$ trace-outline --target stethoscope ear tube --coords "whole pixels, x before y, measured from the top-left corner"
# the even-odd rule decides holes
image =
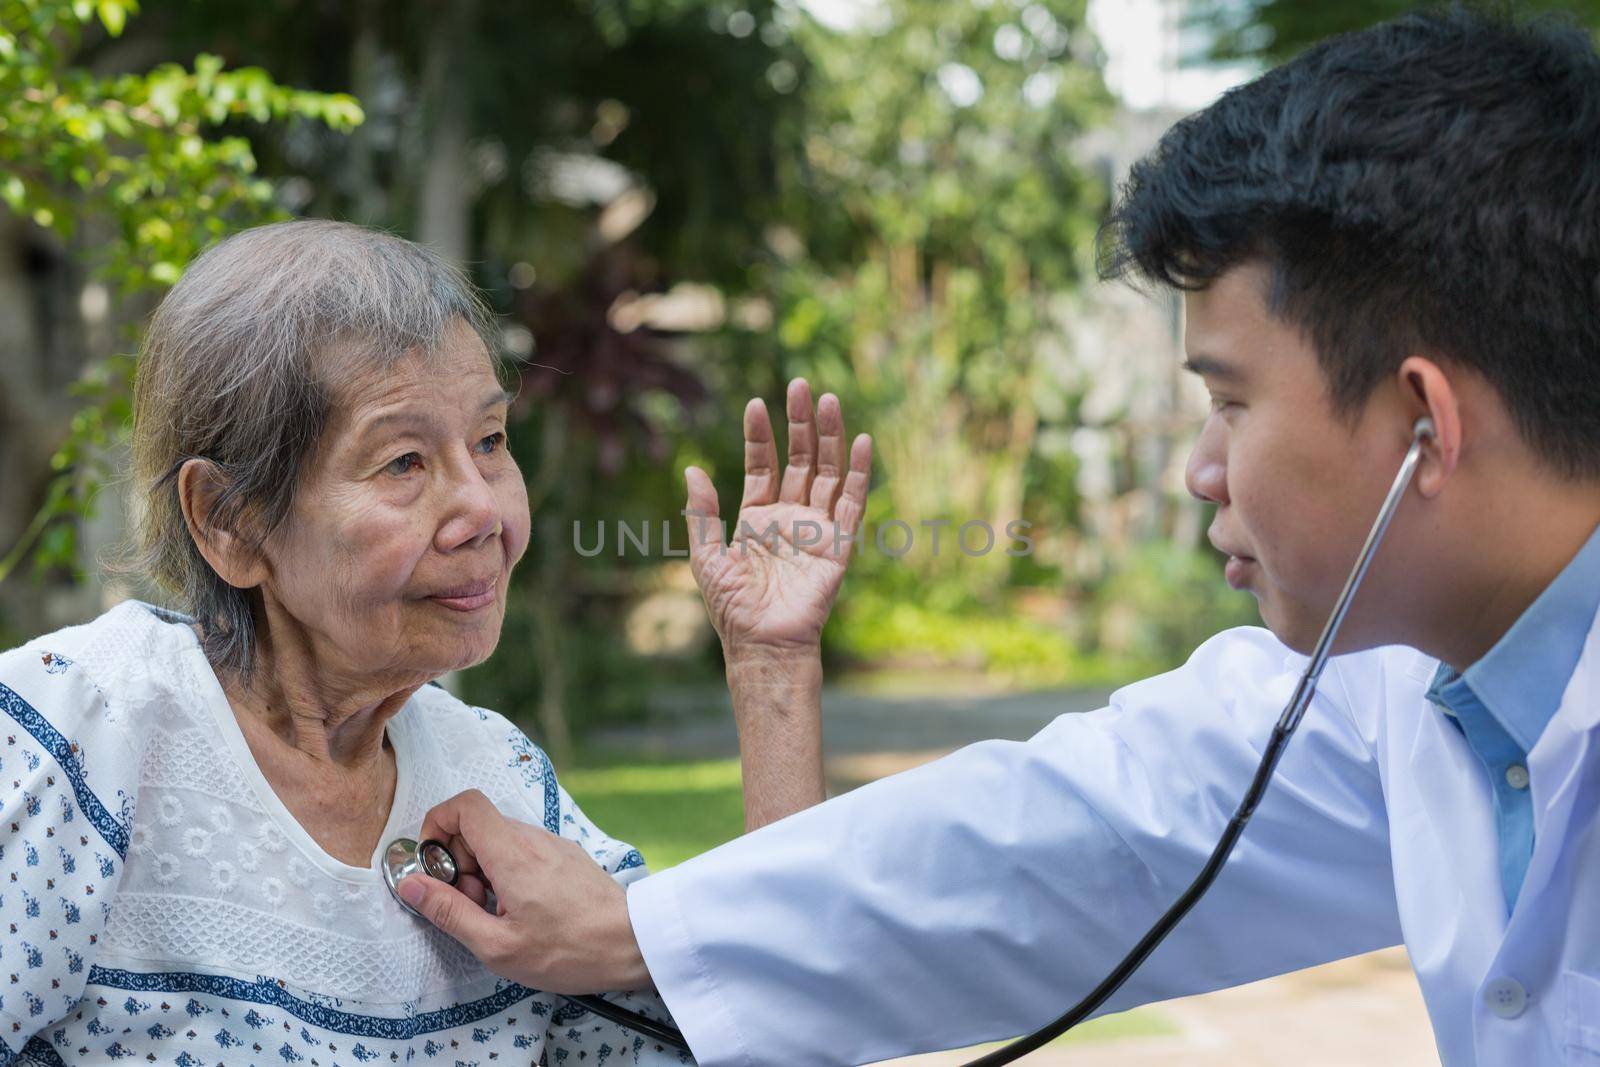
[[[1338,629],[1420,461],[1423,442],[1435,436],[1432,420],[1424,416],[1413,425],[1413,440],[1355,564],[1315,646],[1310,661],[1272,734],[1247,792],[1199,874],[1178,899],[1112,971],[1077,1004],[1055,1020],[1028,1035],[967,1063],[964,1067],[994,1067],[1010,1063],[1038,1049],[1089,1017],[1109,999],[1127,980],[1186,915],[1214,882],[1265,792],[1288,741],[1309,704]]]

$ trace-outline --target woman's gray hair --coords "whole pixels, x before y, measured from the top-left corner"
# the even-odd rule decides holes
[[[496,321],[469,279],[432,250],[389,234],[335,221],[304,220],[261,226],[229,237],[197,257],[155,311],[145,336],[134,389],[132,457],[135,486],[149,493],[136,523],[133,567],[176,595],[201,628],[203,649],[214,667],[249,677],[255,665],[260,591],[232,587],[209,566],[186,525],[178,497],[178,471],[190,458],[210,461],[222,487],[209,512],[207,526],[227,530],[254,551],[287,519],[343,383],[388,369],[405,357],[436,354],[454,323],[463,322],[480,337],[499,371]]]

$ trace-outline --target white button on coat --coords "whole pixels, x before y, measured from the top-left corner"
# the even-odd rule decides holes
[[[1520,1016],[1526,1007],[1528,998],[1525,987],[1515,979],[1504,977],[1493,980],[1486,985],[1484,992],[1485,1002],[1492,1013],[1503,1019],[1512,1019]]]
[[[1505,779],[1512,788],[1520,790],[1529,787],[1529,776],[1526,766],[1515,764],[1508,767],[1505,773]]]

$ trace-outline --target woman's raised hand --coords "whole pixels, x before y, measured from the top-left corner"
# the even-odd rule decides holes
[[[745,471],[743,498],[729,537],[725,537],[716,492],[708,476],[696,467],[687,468],[688,504],[685,512],[689,534],[691,566],[726,654],[814,650],[843,578],[863,516],[871,463],[871,438],[861,433],[847,447],[841,407],[836,396],[824,393],[814,411],[807,381],[794,379],[787,390],[788,458],[780,477],[776,440],[764,402],[752,398],[744,411]]]

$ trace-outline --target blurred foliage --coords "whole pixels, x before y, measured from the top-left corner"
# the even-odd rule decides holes
[[[1050,347],[1065,348],[1065,325],[1054,306],[1088,274],[1086,256],[1104,206],[1102,189],[1073,161],[1072,141],[1109,111],[1080,0],[1021,5],[914,2],[886,3],[881,22],[845,35],[811,27],[802,39],[813,61],[802,199],[788,219],[796,240],[772,277],[778,307],[776,336],[789,367],[840,393],[847,412],[873,431],[882,485],[874,518],[908,523],[985,521],[998,534],[1024,514],[1027,466],[1043,419],[1072,407],[1071,387],[1043,371]],[[1009,557],[914,551],[901,560],[870,557],[862,562],[871,583],[885,567],[917,572],[912,597],[954,584],[971,599],[999,608]]]
[[[1029,616],[1016,596],[1007,599],[1003,612],[952,595],[948,584],[920,594],[881,580],[856,589],[839,603],[827,634],[835,653],[878,666],[957,668],[981,672],[1012,685],[1027,687],[1108,685],[1174,668],[1198,645],[1224,627],[1260,624],[1255,598],[1226,586],[1215,553],[1166,541],[1132,545],[1105,578],[1084,590],[1078,600],[1056,606],[1062,617],[1046,620]],[[1060,594],[1060,575],[1045,587]]]
[[[643,247],[643,274],[660,279],[706,278],[738,284],[772,210],[784,142],[797,134],[799,115],[791,91],[806,62],[768,0],[735,5],[691,0],[551,0],[536,6],[358,1],[334,6],[312,0],[267,0],[249,5],[197,5],[184,0],[145,0],[155,46],[177,56],[207,49],[237,62],[264,63],[281,78],[312,87],[353,91],[368,116],[353,138],[335,138],[298,128],[255,138],[262,165],[297,178],[286,201],[297,212],[392,227],[424,240],[424,172],[443,146],[460,146],[461,196],[470,209],[471,255],[481,282],[504,302],[513,294],[507,268],[525,262],[542,285],[558,285],[581,274],[603,240],[595,231],[596,213],[623,187],[648,188],[653,208],[633,238]]]
[[[109,239],[95,241],[95,272],[120,296],[168,287],[205,244],[231,229],[275,217],[270,183],[258,177],[250,144],[241,136],[222,134],[225,125],[242,119],[264,124],[310,118],[337,132],[352,129],[362,118],[352,97],[284,89],[258,68],[227,70],[218,57],[201,53],[190,68],[171,62],[141,74],[99,75],[78,61],[85,38],[118,38],[138,9],[134,0],[96,1],[0,0],[0,198],[10,210],[69,241],[88,226]],[[23,538],[0,558],[0,581],[32,551],[36,568],[78,567],[75,523],[60,520],[88,516],[97,487],[114,474],[103,457],[126,425],[133,359],[123,354],[93,363],[74,391],[84,402],[50,464],[58,474]]]
[[[1211,43],[1201,60],[1263,59],[1275,64],[1284,61],[1319,40],[1335,34],[1362,29],[1410,11],[1440,7],[1438,0],[1342,0],[1338,3],[1307,3],[1302,0],[1193,0],[1184,17],[1205,31],[1201,36]],[[1600,33],[1600,0],[1482,0],[1474,6],[1493,11],[1519,15],[1564,14]]]
[[[1109,114],[1081,2],[980,5],[926,0],[886,4],[863,25],[841,32],[805,21],[794,33],[809,62],[800,94],[807,120],[782,214],[773,220],[751,290],[772,307],[773,330],[729,337],[745,363],[773,369],[766,383],[747,372],[741,385],[776,401],[788,376],[805,373],[816,388],[840,394],[850,431],[871,430],[875,440],[876,487],[869,502],[866,537],[896,521],[909,526],[915,543],[903,556],[872,550],[858,556],[825,642],[831,659],[868,663],[902,659],[963,664],[1029,684],[1098,681],[1112,671],[1056,625],[1014,618],[1010,594],[1018,584],[1063,585],[1060,568],[1006,554],[1008,523],[1027,518],[1044,537],[1079,537],[1072,459],[1037,449],[1040,430],[1075,420],[1078,385],[1046,372],[1044,356],[1068,348],[1058,301],[1091,274],[1087,260],[1105,191],[1081,171],[1072,154],[1074,138]],[[955,547],[959,526],[974,519],[994,530],[996,548],[972,555]],[[726,501],[739,498],[740,454],[709,465]],[[737,425],[736,391],[727,397],[725,426]],[[929,525],[943,523],[937,550]]]
[[[1100,685],[1122,681],[1132,674],[1159,668],[1170,651],[1162,648],[1157,656],[1143,660],[1120,655],[1108,656],[1071,641],[1059,627],[1015,615],[975,610],[943,610],[923,604],[918,599],[887,595],[873,584],[852,592],[840,605],[830,623],[835,648],[871,664],[963,668],[984,673],[1009,684],[1027,687]]]
[[[1137,546],[1096,591],[1097,632],[1117,645],[1130,660],[1158,670],[1172,669],[1208,638],[1226,627],[1261,624],[1256,602],[1249,593],[1232,590],[1222,579],[1216,553],[1167,542],[1153,542]]]
[[[1000,673],[1020,683],[1093,682],[1186,652],[1203,619],[1234,616],[1208,598],[1183,622],[1130,630],[1129,647],[1100,647],[1091,628],[1106,611],[1099,575],[1075,571],[1070,547],[1090,531],[1072,448],[1084,383],[1059,371],[1071,358],[1063,296],[1085,283],[1106,189],[1073,161],[1075,138],[1112,114],[1081,0],[888,0],[849,30],[821,26],[800,5],[762,0],[549,0],[536,6],[267,0],[246,6],[155,0],[70,5],[0,0],[9,47],[0,44],[0,159],[27,197],[11,208],[54,228],[93,218],[108,228],[103,268],[119,292],[161,289],[197,249],[227,231],[290,214],[345,218],[430,242],[469,266],[503,319],[509,370],[519,391],[510,438],[534,502],[534,540],[515,577],[500,654],[461,678],[468,698],[538,723],[538,738],[560,756],[574,727],[641,714],[653,687],[715,672],[716,650],[700,642],[651,653],[626,638],[642,602],[683,605],[682,562],[666,558],[662,529],[682,548],[683,466],[711,470],[729,512],[742,492],[741,408],[751,394],[777,401],[792,374],[840,394],[851,431],[871,430],[879,446],[868,524],[950,520],[945,551],[859,558],[824,640],[834,663],[926,658]],[[98,362],[59,464],[72,477],[40,514],[71,514],[125,418],[128,357]],[[1153,613],[1222,583],[1214,559],[1189,568],[1138,558],[1119,591]],[[995,529],[999,546],[978,559],[947,547],[958,525],[974,518]],[[1025,518],[1053,550],[1013,558],[1002,530]],[[71,523],[44,526],[43,560],[74,559]],[[626,550],[615,537],[618,523],[651,530],[650,550]],[[603,523],[610,537],[600,553],[577,552],[574,526],[589,540]],[[1056,600],[1024,617],[1016,594],[1029,589]]]

